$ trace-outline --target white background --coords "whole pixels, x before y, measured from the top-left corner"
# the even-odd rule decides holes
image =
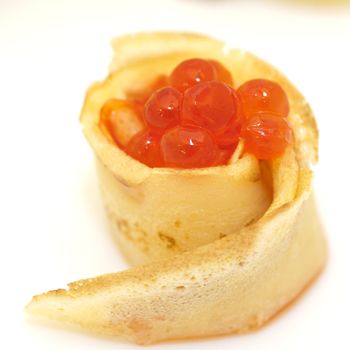
[[[110,39],[121,34],[146,30],[190,30],[209,34],[225,40],[232,46],[248,49],[280,68],[307,97],[316,114],[321,134],[320,163],[317,167],[315,184],[319,205],[329,242],[329,260],[326,270],[301,300],[259,332],[242,336],[231,336],[198,341],[160,344],[155,349],[283,349],[350,349],[348,331],[350,307],[349,299],[350,239],[349,209],[350,115],[350,8],[346,6],[315,6],[284,1],[185,0],[109,1],[40,1],[0,0],[0,210],[1,325],[0,349],[138,349],[134,345],[51,327],[27,320],[22,310],[33,294],[65,286],[65,282],[127,268],[110,238],[97,187],[92,154],[81,133],[78,118],[85,90],[90,83],[105,76],[111,55]]]

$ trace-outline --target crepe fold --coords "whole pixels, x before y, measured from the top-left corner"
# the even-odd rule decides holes
[[[312,174],[311,165],[317,161],[317,130],[311,109],[302,96],[283,75],[270,65],[249,53],[228,48],[222,42],[200,35],[185,33],[145,33],[118,38],[113,43],[115,55],[111,65],[111,74],[103,81],[95,84],[88,90],[81,116],[84,132],[96,156],[100,185],[111,227],[121,250],[133,266],[129,270],[70,283],[67,289],[60,289],[36,296],[26,308],[30,313],[43,316],[87,329],[96,333],[108,334],[142,344],[152,343],[170,339],[188,338],[242,332],[259,327],[295,298],[323,268],[326,254],[325,241],[311,194]],[[250,79],[259,78],[271,79],[281,84],[289,97],[290,105],[289,121],[293,127],[294,141],[281,157],[272,161],[259,161],[251,155],[244,153],[241,142],[228,165],[201,169],[184,169],[150,168],[129,157],[112,142],[99,127],[99,110],[108,98],[124,98],[129,93],[146,87],[159,74],[168,74],[182,60],[194,57],[217,59],[230,70],[237,86]]]

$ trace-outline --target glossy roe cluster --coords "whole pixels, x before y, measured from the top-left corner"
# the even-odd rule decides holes
[[[235,90],[231,73],[218,61],[195,58],[184,61],[177,65],[169,76],[160,76],[147,88],[136,93],[129,94],[126,100],[111,99],[107,101],[101,110],[100,126],[107,131],[116,144],[130,156],[151,167],[198,168],[227,164],[235,149],[240,138],[244,139],[245,151],[253,154],[259,159],[272,159],[281,155],[292,140],[292,131],[287,120],[289,105],[287,96],[281,86],[272,81],[261,79],[247,81]]]

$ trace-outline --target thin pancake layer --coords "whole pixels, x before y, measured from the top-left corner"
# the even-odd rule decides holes
[[[138,264],[148,260],[163,259],[117,273],[71,283],[68,289],[54,291],[34,297],[28,308],[31,313],[78,325],[95,332],[114,335],[140,343],[150,343],[164,340],[240,332],[260,326],[300,293],[321,269],[325,259],[325,246],[324,239],[310,194],[312,175],[309,164],[317,159],[317,132],[311,110],[299,92],[274,68],[252,55],[238,50],[228,50],[221,42],[205,37],[191,34],[151,33],[124,37],[114,42],[116,56],[111,65],[113,72],[106,81],[94,85],[88,92],[81,118],[85,133],[97,157],[102,191],[108,212],[114,226],[122,231],[120,243],[125,253],[133,263]],[[103,102],[110,97],[123,97],[128,89],[146,86],[155,74],[168,72],[181,60],[194,56],[218,59],[230,69],[237,83],[258,77],[276,80],[287,92],[291,106],[290,121],[293,128],[295,143],[282,157],[271,162],[258,162],[253,156],[236,154],[229,165],[198,170],[151,169],[129,157],[111,143],[98,127],[98,113]],[[193,217],[186,217],[186,213],[193,213]]]

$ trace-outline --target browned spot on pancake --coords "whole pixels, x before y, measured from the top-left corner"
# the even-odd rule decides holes
[[[166,244],[167,248],[171,249],[176,248],[176,243],[175,239],[161,232],[159,232],[158,235],[161,240]]]
[[[126,220],[122,219],[116,219],[115,221],[117,226],[119,230],[127,239],[132,240],[131,229],[128,222]]]
[[[151,327],[149,323],[145,321],[140,319],[134,318],[135,319],[131,319],[127,324],[127,327],[136,332],[141,332],[145,331],[150,330]]]
[[[176,228],[180,228],[181,224],[181,221],[180,220],[176,220],[174,223],[174,225]]]
[[[258,327],[261,323],[260,319],[259,321],[259,316],[257,315],[252,315],[250,318],[250,319],[247,326],[247,330],[252,329],[254,329]]]
[[[180,285],[175,288],[178,290],[184,290],[185,288],[185,286],[181,285]]]

